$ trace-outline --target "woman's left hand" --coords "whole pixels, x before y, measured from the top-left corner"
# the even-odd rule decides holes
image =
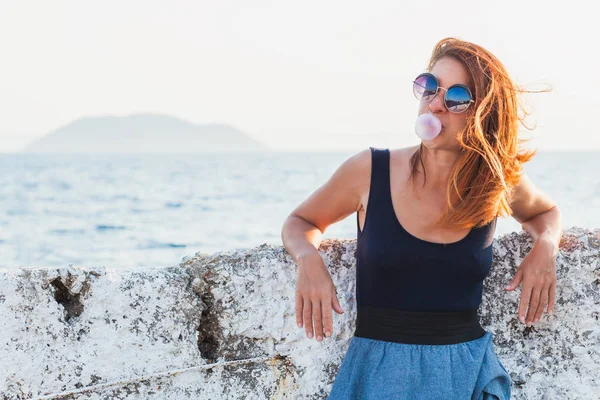
[[[537,241],[519,266],[515,275],[511,281],[504,289],[510,291],[514,290],[521,282],[523,283],[519,308],[518,310],[519,320],[525,323],[525,313],[528,307],[526,321],[526,325],[529,326],[534,322],[538,322],[547,304],[548,304],[547,314],[550,315],[554,309],[556,284],[556,254],[555,247],[547,242],[541,241]]]

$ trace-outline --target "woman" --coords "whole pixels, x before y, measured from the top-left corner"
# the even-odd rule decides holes
[[[477,311],[481,301],[483,282],[491,267],[494,232],[498,216],[513,216],[533,238],[534,245],[505,290],[513,290],[522,282],[522,292],[517,316],[528,325],[539,320],[546,305],[548,315],[554,307],[556,278],[555,260],[562,231],[560,210],[550,198],[533,186],[522,170],[522,165],[536,154],[519,149],[518,124],[524,120],[518,116],[517,88],[498,59],[481,46],[453,38],[445,38],[435,45],[426,73],[418,75],[413,84],[414,95],[420,100],[419,114],[430,113],[441,121],[442,128],[438,135],[413,147],[390,150],[371,147],[356,154],[342,163],[329,180],[294,210],[286,220],[282,230],[283,245],[298,265],[296,312],[298,327],[304,327],[309,339],[315,334],[318,342],[332,334],[332,308],[338,313],[343,313],[331,278],[317,250],[326,227],[357,211],[356,330],[335,379],[328,399],[510,399],[511,377],[496,356],[491,333],[480,326]]]

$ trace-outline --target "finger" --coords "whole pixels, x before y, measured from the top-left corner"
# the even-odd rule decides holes
[[[532,287],[529,306],[526,319],[526,323],[530,325],[533,323],[534,317],[537,310],[539,303],[540,305],[541,290],[538,286]]]
[[[309,339],[313,337],[312,314],[312,307],[310,299],[306,297],[304,297],[303,304],[304,309],[303,310],[303,316],[305,328],[305,331]]]
[[[549,285],[544,287],[541,291],[540,300],[537,310],[534,316],[534,323],[540,321],[543,312],[546,307],[547,301],[548,301],[548,297]]]
[[[302,326],[303,314],[302,316],[303,306],[303,299],[300,293],[298,292],[296,293],[295,302],[296,319],[297,325],[300,329]]]
[[[312,301],[313,315],[313,322],[315,334],[317,341],[322,341],[323,335],[323,323],[321,306],[321,302],[318,298]]]
[[[553,312],[555,303],[556,279],[551,284],[551,285],[549,289],[548,311],[549,316]]]
[[[340,314],[343,314],[344,312],[342,308],[341,308],[337,295],[332,297],[332,305],[336,312]]]
[[[520,302],[518,313],[519,319],[521,322],[525,322],[525,313],[531,296],[531,292],[532,288],[530,286],[526,286],[524,285],[522,289],[521,297]]]
[[[324,331],[325,337],[330,337],[332,332],[332,300],[328,299],[321,302],[322,306],[322,311]]]

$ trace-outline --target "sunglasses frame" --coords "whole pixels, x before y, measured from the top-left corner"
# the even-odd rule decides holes
[[[457,114],[465,112],[470,106],[474,102],[472,94],[468,86],[461,84],[455,84],[446,89],[440,86],[438,81],[436,77],[430,73],[426,72],[418,75],[413,81],[413,93],[416,99],[420,101],[424,101],[418,98],[416,93],[414,89],[416,84],[423,87],[415,82],[421,77],[426,76],[431,77],[435,82],[437,87],[436,91],[430,99],[425,102],[429,102],[433,100],[438,93],[440,89],[444,89],[446,92],[443,99],[444,105],[447,110],[452,113]],[[466,108],[460,111],[451,111],[446,102],[446,96],[449,90],[456,87],[464,88],[467,92],[469,94],[470,100]]]

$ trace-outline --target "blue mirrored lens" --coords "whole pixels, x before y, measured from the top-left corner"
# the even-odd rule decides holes
[[[437,83],[435,79],[429,75],[419,75],[415,80],[413,86],[413,90],[415,97],[419,100],[427,101],[431,99],[436,93],[438,88]]]
[[[467,109],[471,102],[471,97],[468,90],[461,86],[452,86],[446,93],[445,98],[445,102],[447,107],[449,111],[454,112],[461,112]]]

